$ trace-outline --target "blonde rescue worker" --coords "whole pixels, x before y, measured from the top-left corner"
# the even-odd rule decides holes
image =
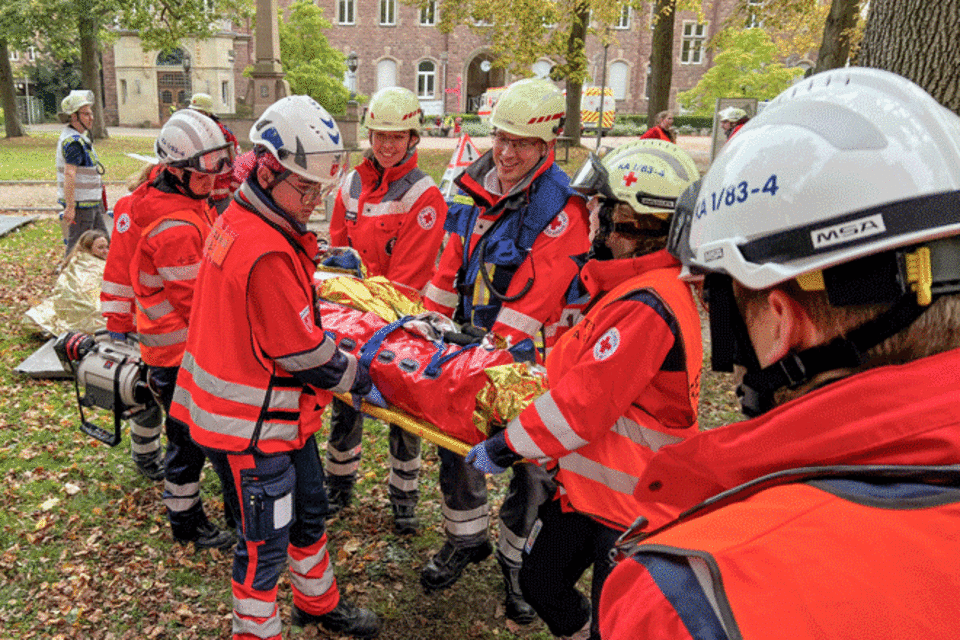
[[[545,360],[550,389],[498,434],[473,448],[466,458],[479,470],[497,474],[521,458],[539,461],[554,472],[559,491],[539,509],[537,524],[525,547],[519,580],[524,596],[555,636],[570,636],[589,624],[589,639],[600,640],[598,611],[602,586],[613,565],[608,555],[616,540],[642,513],[632,491],[644,466],[657,449],[696,434],[702,349],[700,318],[689,286],[678,279],[681,264],[665,250],[670,216],[681,193],[700,176],[692,158],[675,144],[662,140],[642,140],[619,146],[601,160],[591,154],[570,185],[590,197],[592,247],[577,284],[590,297],[585,316],[560,338]],[[588,568],[592,568],[590,598],[581,594],[576,585]]]
[[[217,176],[230,169],[228,144],[215,122],[198,112],[183,110],[174,114],[164,125],[154,143],[161,170],[144,193],[132,203],[130,213],[134,226],[140,230],[140,238],[133,251],[129,265],[136,309],[136,326],[143,363],[148,364],[150,386],[167,415],[165,423],[167,450],[165,459],[163,498],[175,541],[184,544],[193,543],[196,548],[228,548],[236,541],[231,532],[220,530],[207,518],[200,495],[200,478],[204,462],[203,452],[190,437],[186,427],[169,416],[178,370],[183,357],[194,297],[196,277],[205,241],[217,214],[206,201]]]
[[[670,245],[684,265],[687,278],[702,278],[709,305],[714,369],[745,368],[739,395],[748,420],[700,433],[655,453],[641,476],[635,494],[644,509],[667,510],[666,518],[651,515],[620,543],[625,556],[607,579],[601,599],[600,627],[604,640],[789,637],[793,640],[887,638],[954,639],[960,618],[955,595],[960,589],[960,329],[960,119],[907,79],[881,70],[851,67],[817,74],[782,93],[732,139],[710,167],[689,211],[675,213]]]
[[[417,167],[417,146],[419,142],[422,113],[417,97],[409,90],[401,87],[390,87],[378,91],[371,99],[365,118],[371,145],[360,164],[347,176],[337,195],[330,225],[330,237],[332,246],[350,246],[357,250],[366,267],[368,276],[383,276],[395,283],[422,291],[432,275],[443,238],[447,206],[433,179]],[[347,404],[334,398],[331,408],[331,430],[327,445],[326,464],[328,496],[332,510],[339,511],[350,503],[360,461],[363,416]],[[396,533],[407,535],[415,533],[419,525],[415,510],[419,495],[418,480],[421,463],[420,438],[393,425],[389,426],[389,458],[391,469],[388,479],[388,491]]]
[[[494,147],[469,166],[456,180],[462,192],[448,211],[446,230],[452,232],[424,298],[428,308],[485,331],[493,330],[513,345],[550,334],[560,320],[567,290],[579,270],[573,257],[589,250],[588,221],[584,198],[569,188],[569,178],[555,165],[554,144],[563,124],[565,100],[562,92],[548,80],[533,79],[514,82],[504,91],[491,116]],[[421,584],[429,591],[451,587],[469,564],[482,561],[493,551],[488,539],[489,507],[484,476],[460,456],[440,448],[440,477],[447,542],[421,570]],[[522,625],[534,621],[535,613],[523,599],[517,581],[524,543],[536,519],[537,507],[554,493],[553,481],[536,464],[515,465],[508,494],[500,509],[500,532],[497,557],[504,575],[506,617]]]
[[[103,217],[105,210],[105,194],[101,176],[105,170],[98,158],[89,135],[93,122],[93,112],[94,96],[91,90],[72,90],[61,102],[60,118],[66,125],[59,138],[55,157],[59,203],[64,209],[61,215],[65,256],[70,253],[79,237],[84,231],[95,229],[108,233]]]
[[[374,612],[352,605],[340,594],[327,544],[325,521],[327,509],[323,467],[314,433],[322,427],[323,390],[364,394],[372,388],[369,376],[352,355],[343,353],[324,332],[314,303],[317,239],[305,226],[318,203],[340,180],[343,151],[340,133],[331,115],[309,96],[287,96],[267,108],[250,130],[257,162],[212,230],[197,278],[197,299],[172,414],[188,426],[192,437],[205,451],[224,488],[225,497],[240,522],[240,540],[233,553],[233,640],[281,640],[282,628],[277,596],[280,574],[289,567],[293,598],[292,623],[297,626],[318,625],[330,632],[367,639],[379,633],[379,622]]]

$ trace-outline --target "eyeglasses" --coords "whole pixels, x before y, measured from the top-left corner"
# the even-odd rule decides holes
[[[187,159],[172,163],[170,163],[170,166],[181,168],[197,173],[212,175],[219,175],[232,170],[233,154],[233,146],[229,143],[225,146],[221,147],[199,154]]]
[[[302,189],[292,180],[288,179],[287,184],[302,197],[300,199],[301,204],[305,205],[316,201],[323,197],[331,188],[330,184],[315,182],[310,182],[308,186]]]
[[[539,139],[520,138],[516,139],[509,138],[501,134],[497,134],[493,136],[493,142],[494,146],[502,150],[509,147],[515,152],[522,153],[529,152],[535,148],[540,141]]]

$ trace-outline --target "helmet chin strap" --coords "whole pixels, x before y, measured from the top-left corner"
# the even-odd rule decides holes
[[[756,417],[773,408],[775,393],[781,388],[794,389],[811,380],[819,374],[840,369],[853,369],[867,361],[867,351],[907,328],[930,307],[918,305],[915,294],[908,294],[903,296],[886,312],[852,330],[845,336],[838,336],[826,344],[817,346],[798,352],[792,352],[765,368],[760,368],[751,344],[747,344],[756,365],[747,367],[747,372],[737,390],[742,412],[749,417]]]

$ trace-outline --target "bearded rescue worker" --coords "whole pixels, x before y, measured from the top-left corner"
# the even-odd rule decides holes
[[[82,233],[88,230],[99,230],[108,233],[103,218],[105,211],[105,194],[101,176],[105,171],[93,147],[89,134],[94,118],[93,110],[94,98],[93,92],[88,90],[72,90],[61,102],[60,120],[66,124],[59,138],[55,158],[58,188],[58,200],[64,210],[61,216],[66,256],[70,253]]]
[[[318,624],[331,632],[363,638],[376,636],[380,628],[375,613],[353,606],[340,596],[327,546],[324,517],[327,511],[323,468],[314,434],[322,425],[317,389],[364,394],[372,388],[369,376],[352,355],[341,352],[324,332],[314,306],[317,239],[305,226],[320,200],[339,181],[343,149],[339,130],[328,112],[309,96],[289,96],[269,106],[249,132],[259,161],[211,232],[198,277],[197,302],[173,410],[174,417],[189,425],[191,436],[204,448],[242,525],[233,563],[233,639],[238,640],[280,640],[282,627],[277,601],[277,580],[289,562],[294,625]]]
[[[567,289],[579,270],[573,257],[589,250],[588,219],[583,198],[569,188],[569,179],[554,163],[554,143],[562,126],[566,103],[562,92],[547,80],[534,79],[515,82],[506,89],[492,112],[493,148],[468,167],[455,181],[465,194],[449,209],[446,227],[451,234],[435,274],[424,295],[427,308],[484,330],[492,330],[513,346],[525,339],[549,337],[559,322]],[[451,587],[468,564],[480,562],[493,551],[488,540],[489,509],[484,475],[466,463],[463,457],[440,448],[440,477],[447,542],[421,571],[421,583],[428,591]],[[505,577],[507,618],[523,625],[534,620],[536,615],[521,596],[517,580],[523,545],[535,521],[538,506],[554,493],[553,481],[536,464],[515,465],[508,494],[500,510],[499,561]]]
[[[780,94],[724,148],[706,174],[692,211],[676,219],[670,242],[691,275],[706,274],[714,368],[746,367],[740,396],[744,412],[753,419],[705,432],[655,453],[637,485],[638,500],[659,503],[685,517],[665,524],[657,518],[621,544],[627,555],[607,579],[600,605],[603,639],[669,638],[915,638],[953,640],[960,618],[955,596],[960,587],[960,402],[960,120],[910,81],[879,69],[851,68],[820,73]]]
[[[360,164],[347,177],[337,195],[330,224],[330,238],[332,246],[350,246],[358,251],[366,267],[368,276],[381,276],[420,292],[430,279],[443,238],[447,206],[433,179],[418,168],[416,147],[420,140],[421,111],[418,99],[410,90],[398,86],[379,90],[371,99],[365,120],[371,147]],[[347,404],[335,398],[332,403],[331,430],[327,445],[326,466],[328,495],[332,509],[339,511],[350,503],[360,461],[363,416]],[[419,495],[418,479],[421,463],[420,438],[391,424],[389,434],[390,473],[388,479],[388,490],[396,534],[414,534],[419,525],[415,510]]]
[[[183,545],[193,541],[196,548],[227,548],[236,542],[232,533],[219,530],[206,516],[200,496],[200,475],[205,461],[202,450],[192,441],[186,427],[169,417],[178,369],[183,357],[194,296],[194,287],[205,240],[217,213],[207,205],[207,198],[217,176],[231,167],[228,144],[215,122],[197,112],[184,110],[173,115],[162,128],[155,142],[155,152],[163,168],[145,193],[130,205],[133,222],[140,230],[140,238],[133,252],[130,266],[131,282],[136,300],[136,323],[142,359],[149,367],[149,384],[168,416],[165,425],[167,440],[163,496],[174,539]]]
[[[474,448],[466,457],[478,470],[497,474],[523,458],[540,461],[555,474],[558,492],[540,507],[538,523],[528,539],[519,576],[523,595],[555,636],[571,636],[589,623],[591,640],[600,640],[598,610],[602,585],[613,566],[608,555],[616,540],[642,513],[633,492],[640,472],[656,450],[696,433],[702,348],[700,318],[689,286],[678,279],[681,264],[665,250],[669,219],[679,194],[700,176],[691,156],[670,141],[644,140],[620,146],[600,160],[592,154],[570,183],[573,188],[594,198],[590,200],[592,247],[578,281],[591,300],[584,318],[560,338],[545,360],[550,388],[503,430]],[[592,566],[591,598],[586,597],[575,588],[583,573]]]

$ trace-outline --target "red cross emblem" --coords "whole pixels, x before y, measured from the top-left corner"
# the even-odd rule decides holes
[[[635,182],[637,181],[637,178],[632,170],[629,174],[625,175],[623,179],[626,186],[629,187]]]
[[[569,222],[565,213],[561,211],[548,225],[544,230],[544,234],[549,237],[555,238],[561,235],[567,227]]]
[[[417,218],[419,224],[423,229],[428,230],[432,228],[437,220],[437,214],[433,207],[426,207],[420,211]]]
[[[612,327],[600,337],[594,345],[593,353],[596,360],[604,360],[612,355],[618,349],[620,342],[620,336],[618,330],[614,327]]]

